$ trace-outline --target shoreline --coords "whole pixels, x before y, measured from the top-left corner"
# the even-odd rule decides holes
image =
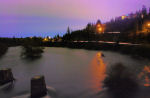
[[[79,49],[94,50],[98,50],[109,51],[118,52],[124,54],[130,55],[135,58],[145,58],[149,59],[150,57],[150,45],[134,45],[130,44],[132,45],[120,44],[122,45],[115,43],[107,43],[91,42],[46,42],[42,45],[45,47],[61,47],[75,49]]]

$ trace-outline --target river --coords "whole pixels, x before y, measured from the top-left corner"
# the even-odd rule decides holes
[[[46,84],[56,89],[56,93],[58,98],[95,98],[99,97],[99,91],[100,93],[103,89],[103,80],[105,79],[106,75],[105,73],[107,69],[108,68],[112,65],[116,63],[120,62],[132,70],[133,70],[137,73],[139,73],[144,67],[150,63],[149,60],[138,60],[133,58],[128,55],[124,55],[119,53],[107,51],[92,51],[80,49],[58,48],[54,48],[46,47],[44,50],[43,56],[39,59],[30,61],[32,60],[23,59],[20,57],[21,51],[21,47],[11,47],[5,55],[1,58],[0,59],[0,68],[12,68],[13,76],[17,79],[15,83],[12,87],[5,89],[0,89],[0,97],[3,98],[9,98],[30,92],[30,81],[33,76],[39,75],[43,75],[45,76]],[[103,58],[101,55],[102,52],[105,56]]]

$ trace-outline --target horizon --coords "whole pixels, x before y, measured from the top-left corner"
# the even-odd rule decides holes
[[[150,7],[150,2],[147,0],[132,0],[134,1],[128,0],[121,0],[123,1],[116,0],[110,1],[112,0],[100,0],[102,1],[94,0],[89,1],[85,0],[71,0],[73,1],[67,0],[60,0],[62,1],[54,0],[47,0],[43,1],[39,0],[12,0],[3,0],[1,1],[0,2],[0,22],[1,20],[0,27],[1,27],[0,32],[0,37],[23,37],[38,36],[42,37],[49,36],[53,37],[58,34],[62,35],[66,33],[67,29],[68,25],[69,26],[71,30],[76,30],[84,28],[89,22],[94,23],[99,19],[104,23],[116,17],[117,17],[128,14],[133,12],[134,13],[142,8],[143,4],[144,5],[148,8]]]

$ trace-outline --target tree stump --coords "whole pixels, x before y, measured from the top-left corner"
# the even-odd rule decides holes
[[[47,95],[47,90],[45,81],[44,76],[36,76],[32,78],[31,81],[31,98],[37,98],[42,97],[46,95]]]
[[[10,68],[6,68],[4,69],[0,69],[0,85],[3,85],[10,82],[13,82],[14,80],[13,74]]]

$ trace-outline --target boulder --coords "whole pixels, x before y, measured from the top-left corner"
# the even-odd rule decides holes
[[[10,68],[3,68],[5,69],[0,69],[0,85],[3,85],[10,82],[13,82],[14,80],[13,74]]]
[[[47,90],[45,81],[44,76],[36,76],[32,78],[31,81],[31,98],[39,98],[44,96],[47,95]]]

